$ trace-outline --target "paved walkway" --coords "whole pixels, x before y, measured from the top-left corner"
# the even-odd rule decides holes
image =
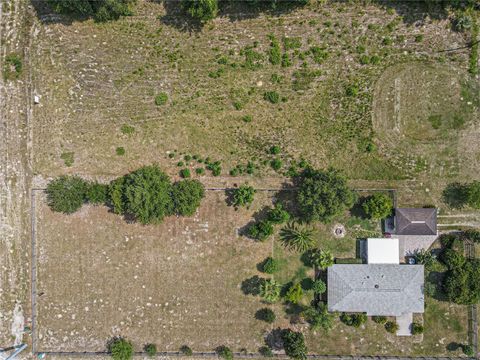
[[[405,313],[407,314],[403,314],[400,316],[396,317],[397,324],[399,325],[399,329],[396,333],[397,336],[411,336],[411,328],[413,321],[413,313]]]

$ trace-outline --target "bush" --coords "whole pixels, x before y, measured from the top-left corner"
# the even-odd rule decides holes
[[[206,168],[211,171],[213,176],[218,176],[221,174],[221,170],[222,170],[220,161],[210,162],[207,163],[207,161],[206,161],[207,165]]]
[[[236,207],[245,206],[245,207],[249,207],[253,201],[256,190],[251,186],[245,184],[243,185],[242,185],[238,188],[232,190],[232,205]]]
[[[276,318],[274,311],[269,308],[262,308],[256,312],[255,317],[256,319],[264,321],[270,324],[274,322]]]
[[[453,23],[454,27],[455,30],[459,32],[463,32],[470,29],[472,26],[473,22],[471,17],[465,14],[461,14],[455,18]]]
[[[263,346],[258,349],[260,350],[258,350],[261,355],[265,357],[273,357],[273,353],[269,346]]]
[[[192,216],[196,211],[205,195],[205,189],[202,183],[197,180],[183,180],[174,184],[172,190],[172,196],[174,212],[178,215],[185,216]]]
[[[16,79],[21,75],[23,66],[22,63],[20,56],[16,54],[10,54],[5,57],[4,68],[4,78],[7,80],[12,79]]]
[[[356,97],[359,93],[359,89],[358,85],[354,84],[350,84],[346,89],[346,95],[350,97]]]
[[[320,279],[318,279],[313,282],[312,289],[315,294],[322,294],[326,292],[327,288],[325,282]]]
[[[126,135],[130,135],[134,133],[135,132],[135,128],[134,127],[127,124],[123,124],[120,129],[122,133],[122,134]]]
[[[277,155],[281,152],[281,148],[277,145],[270,147],[269,152],[269,153],[273,155]]]
[[[47,0],[48,4],[52,7],[55,12],[60,13],[72,14],[77,16],[92,17],[99,22],[103,22],[117,19],[121,16],[127,16],[132,15],[133,11],[132,10],[133,6],[136,2],[136,0],[77,0],[73,1],[57,0]]]
[[[278,271],[280,267],[280,264],[278,260],[274,259],[271,257],[267,257],[261,264],[261,271],[268,274],[272,274]]]
[[[472,345],[466,344],[464,345],[462,345],[462,350],[465,355],[469,357],[474,357],[475,355],[474,349]]]
[[[180,352],[185,355],[187,356],[191,356],[193,355],[193,351],[192,350],[189,346],[185,345],[184,345],[180,347]]]
[[[475,181],[468,185],[467,196],[467,201],[468,205],[476,209],[480,209],[480,181]]]
[[[282,340],[284,348],[286,355],[293,359],[298,360],[305,360],[307,357],[307,349],[305,343],[304,335],[300,332],[295,332],[289,329],[283,329],[281,335]]]
[[[363,210],[367,216],[373,219],[382,219],[387,217],[392,214],[393,204],[392,198],[387,195],[382,193],[375,193],[367,198],[362,205]]]
[[[125,150],[124,147],[117,147],[116,150],[116,154],[119,156],[123,156],[125,154]]]
[[[264,93],[264,99],[268,101],[273,104],[277,104],[280,100],[280,95],[275,91],[268,91]]]
[[[386,331],[393,334],[397,332],[399,328],[399,326],[396,321],[388,321],[385,323],[385,327]]]
[[[289,223],[286,227],[281,229],[280,233],[280,237],[283,243],[286,247],[296,251],[303,252],[308,250],[314,247],[315,243],[315,236],[313,229],[303,228],[299,226],[294,223]]]
[[[336,170],[330,169],[326,171],[314,170],[308,167],[302,174],[297,195],[297,202],[303,219],[309,222],[314,221],[320,221],[327,222],[339,215],[352,206],[356,198],[354,193],[349,189],[346,178]]]
[[[89,203],[97,205],[98,204],[105,204],[107,200],[107,196],[108,186],[106,185],[95,182],[95,183],[90,184],[87,186],[86,193],[86,198]]]
[[[465,256],[461,253],[453,249],[447,249],[442,252],[441,256],[441,260],[450,270],[462,267],[465,264],[466,260]]]
[[[48,206],[54,211],[69,214],[73,213],[78,210],[82,206],[86,199],[86,193],[88,186],[87,182],[76,176],[62,176],[49,182],[46,189]]]
[[[354,326],[352,327],[358,328],[363,324],[365,324],[367,320],[367,315],[363,313],[356,313],[350,314],[346,313],[342,313],[340,316],[340,320],[345,324],[349,326]]]
[[[279,159],[273,159],[270,163],[271,166],[273,170],[277,171],[280,170],[283,164],[281,160]]]
[[[451,269],[446,274],[443,283],[443,288],[447,297],[449,300],[458,304],[471,304],[478,303],[480,299],[480,264],[478,260],[466,262],[463,266]]]
[[[252,238],[257,240],[262,241],[266,240],[269,236],[273,234],[273,226],[271,222],[265,220],[261,220],[249,227],[248,232],[248,236]]]
[[[273,209],[270,209],[267,214],[267,219],[271,222],[275,224],[282,224],[288,222],[290,219],[290,214],[285,210],[283,208],[282,204],[278,203],[276,203]]]
[[[128,341],[122,338],[114,338],[110,343],[108,347],[108,351],[111,355],[114,360],[129,360],[133,358],[133,345]]]
[[[313,249],[312,251],[311,251],[307,254],[308,258],[308,262],[312,265],[310,266],[315,266],[321,269],[322,270],[324,270],[334,264],[334,258],[330,251],[326,250]]]
[[[412,325],[412,333],[413,335],[422,334],[424,333],[424,329],[423,325],[414,322]]]
[[[213,19],[217,16],[218,10],[218,0],[182,0],[181,4],[183,9],[194,19],[199,21],[203,23]]]
[[[152,357],[156,355],[157,351],[157,348],[155,344],[153,344],[149,343],[151,344],[146,344],[144,347],[144,351],[146,352],[148,356]]]
[[[161,106],[167,103],[168,99],[168,97],[167,93],[163,92],[160,92],[155,98],[155,103],[157,106]]]
[[[266,279],[260,286],[260,295],[264,300],[265,301],[269,303],[274,303],[278,301],[280,297],[280,293],[281,287],[275,280],[271,279]]]
[[[302,298],[303,296],[303,291],[301,286],[300,283],[297,283],[290,286],[285,295],[285,300],[290,303],[294,304],[298,304]]]
[[[414,257],[417,263],[424,265],[427,267],[431,267],[434,263],[435,262],[435,258],[432,253],[433,252],[423,249],[419,250],[418,250],[414,253]]]
[[[387,317],[385,316],[372,316],[372,320],[376,323],[381,324],[385,324],[387,321]]]
[[[143,224],[158,223],[162,221],[165,216],[173,215],[175,208],[171,197],[172,189],[172,185],[168,176],[155,165],[143,167],[125,176],[125,182],[123,187],[124,195],[124,212],[132,215]]]
[[[316,330],[321,328],[326,331],[328,331],[333,327],[334,313],[328,312],[327,306],[321,303],[317,307],[309,307],[302,312],[302,315],[306,321],[310,324],[312,330]]]
[[[233,353],[231,349],[228,347],[223,345],[218,347],[215,350],[218,356],[226,360],[232,360],[233,358]]]
[[[180,170],[179,175],[183,178],[189,178],[191,177],[191,173],[189,169],[187,168],[183,168],[185,169]]]
[[[253,119],[254,118],[250,115],[244,115],[242,118],[243,121],[247,123],[250,123]]]

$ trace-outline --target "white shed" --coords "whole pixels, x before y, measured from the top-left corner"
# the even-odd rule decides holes
[[[396,238],[367,238],[367,260],[368,264],[399,264],[399,240]]]

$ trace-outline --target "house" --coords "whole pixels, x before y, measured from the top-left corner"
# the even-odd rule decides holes
[[[400,250],[401,256],[411,256],[417,251],[423,249],[428,249],[438,237],[437,222],[437,209],[433,208],[395,208],[394,217],[385,222],[385,232],[399,240]]]
[[[328,310],[342,312],[360,312],[365,313],[369,316],[395,316],[399,325],[398,335],[411,335],[411,326],[413,322],[413,313],[424,313],[424,265],[401,265],[399,261],[400,257],[400,251],[399,238],[369,238],[367,242],[367,264],[336,264],[328,268],[327,280],[328,284]]]

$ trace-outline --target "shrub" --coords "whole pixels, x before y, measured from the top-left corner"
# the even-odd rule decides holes
[[[143,167],[125,176],[125,182],[123,187],[124,193],[124,212],[128,213],[132,215],[143,224],[156,223],[161,222],[165,216],[173,214],[174,208],[174,204],[170,195],[172,191],[172,185],[168,176],[155,165]]]
[[[218,347],[215,350],[218,356],[226,360],[232,360],[233,358],[233,353],[231,349],[228,347],[223,345]]]
[[[382,219],[388,217],[392,212],[393,207],[393,203],[392,199],[388,195],[381,193],[375,193],[367,198],[362,204],[362,208],[366,215],[373,219]]]
[[[84,0],[76,1],[54,0],[47,0],[48,4],[52,7],[55,12],[59,13],[63,13],[89,17],[93,17],[95,21],[102,22],[118,19],[121,16],[127,16],[132,15],[132,8],[136,1],[134,0]]]
[[[125,339],[121,338],[114,338],[110,343],[108,347],[108,351],[111,355],[114,360],[129,360],[133,358],[133,346],[130,342]]]
[[[238,188],[232,190],[232,205],[236,207],[245,206],[245,207],[249,207],[253,201],[256,190],[251,186],[245,184],[243,185],[242,185]]]
[[[177,215],[185,216],[189,216],[193,215],[196,211],[205,195],[205,189],[202,183],[197,180],[182,180],[184,181],[177,182],[173,185],[172,192],[173,207],[174,211]]]
[[[125,150],[124,147],[117,147],[116,150],[116,154],[119,156],[123,156],[125,154]]]
[[[193,351],[192,350],[189,346],[185,345],[184,345],[180,347],[180,352],[185,355],[187,356],[191,356],[193,355]]]
[[[221,170],[222,170],[220,161],[217,161],[213,162],[208,162],[206,168],[211,171],[213,176],[218,176],[221,174]]]
[[[270,209],[267,214],[267,219],[271,222],[275,224],[282,224],[288,222],[290,219],[290,214],[285,210],[283,208],[282,204],[278,203],[276,203],[274,207],[275,208]]]
[[[181,169],[179,173],[180,177],[185,178],[189,178],[191,177],[191,173],[189,169],[187,168]]]
[[[285,295],[285,300],[290,303],[294,304],[298,304],[302,298],[303,296],[303,291],[301,286],[300,283],[297,283],[290,286]]]
[[[313,229],[307,228],[302,228],[294,223],[290,223],[287,227],[281,229],[280,236],[283,243],[286,247],[296,251],[303,252],[314,247],[315,243],[314,233]]]
[[[383,37],[382,44],[385,45],[392,45],[393,41],[390,37],[385,37],[384,39]]]
[[[462,350],[465,355],[469,357],[474,357],[475,355],[474,349],[472,345],[466,344],[464,345],[462,345]]]
[[[68,167],[72,166],[74,162],[74,152],[63,152],[60,157],[64,162],[64,164]]]
[[[399,328],[399,326],[396,321],[387,321],[384,326],[385,326],[386,331],[393,334],[397,332]]]
[[[467,196],[467,201],[468,205],[476,209],[480,209],[480,181],[473,181],[472,183],[468,185]]]
[[[358,85],[354,84],[350,84],[346,89],[346,95],[350,97],[356,97],[359,93],[359,89]]]
[[[315,266],[323,270],[334,264],[334,258],[330,251],[326,250],[325,250],[314,249],[307,253],[308,261],[311,265],[311,266]]]
[[[134,127],[127,124],[123,124],[125,125],[122,125],[120,131],[121,129],[122,134],[126,135],[130,135],[134,133],[135,132],[135,128]]]
[[[260,350],[258,350],[261,355],[265,357],[273,357],[273,353],[269,346],[263,346],[258,349]]]
[[[300,332],[295,332],[289,329],[285,329],[281,331],[281,336],[283,343],[284,348],[286,355],[293,359],[298,360],[305,360],[307,357],[307,349],[305,343],[304,335]]]
[[[167,103],[168,99],[168,97],[167,93],[163,92],[162,92],[157,95],[156,95],[155,99],[155,103],[157,106],[161,106]]]
[[[354,326],[352,327],[358,328],[363,324],[365,324],[367,320],[367,315],[363,313],[356,313],[350,314],[346,313],[342,313],[340,316],[340,320],[345,324],[349,326]]]
[[[262,308],[256,312],[255,317],[256,319],[264,321],[270,324],[274,322],[276,318],[274,311],[269,308]]]
[[[427,267],[431,267],[434,263],[435,262],[435,258],[432,253],[433,252],[423,249],[419,249],[421,250],[417,250],[414,254],[414,257],[417,263],[424,265]]]
[[[329,313],[325,304],[320,303],[317,307],[309,307],[302,312],[302,315],[306,321],[310,324],[312,330],[316,330],[321,328],[326,331],[328,331],[333,327],[334,313]]]
[[[372,316],[372,320],[376,323],[381,324],[385,324],[387,321],[387,317],[385,316]]]
[[[312,289],[315,294],[322,294],[326,292],[327,288],[325,282],[320,279],[318,279],[313,282]]]
[[[281,287],[279,283],[278,283],[273,279],[267,279],[261,284],[260,289],[260,296],[268,303],[274,303],[278,301],[280,297],[280,293]]]
[[[253,119],[254,118],[250,115],[244,115],[242,118],[243,121],[247,123],[250,123]]]
[[[205,169],[203,168],[196,168],[195,171],[196,174],[199,175],[204,175],[205,173]]]
[[[218,0],[182,0],[181,3],[183,9],[194,19],[199,21],[203,23],[213,19],[217,16],[218,10]]]
[[[335,170],[331,169],[324,171],[307,168],[302,174],[297,195],[297,202],[303,219],[309,222],[314,221],[320,221],[327,222],[339,215],[352,206],[355,200],[355,195],[349,188],[347,184],[347,180],[342,174]]]
[[[273,234],[273,226],[271,222],[265,220],[261,220],[249,227],[248,232],[248,236],[259,241],[263,241],[267,239],[269,236]]]
[[[471,304],[478,303],[480,299],[480,264],[478,260],[474,261],[468,261],[463,266],[451,269],[446,274],[443,283],[443,288],[446,295],[449,300],[458,304]]]
[[[82,206],[86,199],[86,192],[88,185],[84,180],[76,176],[62,176],[49,182],[46,189],[47,197],[47,202],[49,206],[53,211],[68,214],[74,213],[76,211]]]
[[[273,159],[270,163],[271,166],[273,170],[277,171],[281,168],[283,164],[281,160],[279,159]]]
[[[421,324],[417,323],[413,322],[415,323],[412,323],[412,330],[411,330],[413,335],[422,334],[423,334],[424,330],[424,326]]]
[[[151,344],[146,344],[144,347],[144,351],[146,352],[148,356],[152,357],[156,355],[157,351],[157,348],[155,344],[149,343]]]
[[[455,30],[459,32],[463,32],[467,30],[471,29],[473,22],[471,17],[465,14],[461,14],[455,18],[453,23],[454,27]]]
[[[277,104],[280,100],[280,95],[275,91],[268,91],[264,93],[264,99],[268,101],[273,104]]]
[[[465,256],[461,253],[460,252],[453,249],[447,249],[442,252],[440,259],[449,269],[461,268],[465,264],[466,260]]]
[[[86,198],[89,203],[94,204],[105,204],[107,200],[107,196],[108,186],[106,185],[95,182],[95,183],[90,184],[87,186],[86,193]]]
[[[269,152],[271,154],[276,155],[280,153],[281,152],[281,148],[277,145],[273,145],[275,146],[270,147]]]
[[[278,260],[274,259],[271,257],[267,257],[261,264],[261,271],[268,274],[272,274],[278,271],[280,267],[280,264]]]

